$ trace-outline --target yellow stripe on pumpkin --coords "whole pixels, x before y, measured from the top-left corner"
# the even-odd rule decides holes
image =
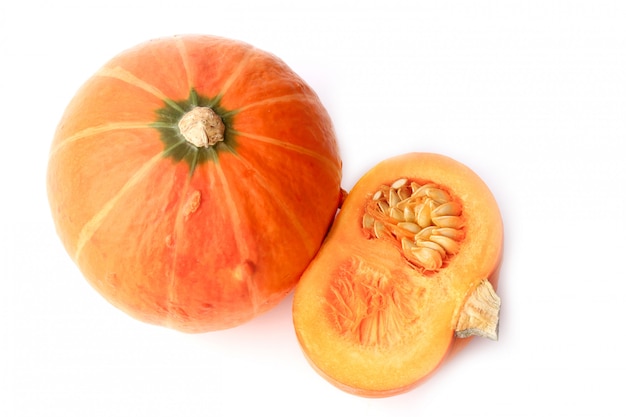
[[[148,173],[164,158],[161,152],[146,162],[139,170],[135,172],[121,188],[89,221],[85,223],[79,233],[75,252],[74,253],[74,261],[78,260],[84,247],[90,240],[103,223],[108,215],[123,196],[134,186],[147,177]]]

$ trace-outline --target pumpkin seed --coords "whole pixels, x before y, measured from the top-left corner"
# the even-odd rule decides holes
[[[436,235],[445,236],[454,240],[460,240],[464,237],[464,233],[462,229],[449,228],[445,227],[433,227],[432,231],[432,235]]]
[[[432,221],[436,226],[444,228],[453,228],[458,229],[462,227],[463,223],[461,218],[457,216],[438,216],[432,218]]]
[[[415,196],[420,197],[427,196],[426,191],[431,188],[436,187],[436,185],[431,183],[427,183],[419,187],[413,194]]]
[[[394,189],[391,189],[389,192],[389,199],[388,199],[390,208],[391,207],[395,207],[401,200],[397,193]]]
[[[446,255],[446,250],[440,245],[434,241],[422,240],[418,241],[416,241],[415,244],[418,247],[423,247],[431,249],[437,251],[443,257],[447,256]]]
[[[444,249],[446,253],[453,255],[454,254],[458,253],[460,246],[459,242],[448,237],[440,235],[434,235],[434,234],[430,236],[430,242],[434,243]]]
[[[402,228],[408,231],[413,233],[417,233],[421,230],[419,225],[415,223],[411,222],[398,222],[398,227]]]
[[[461,213],[461,206],[457,203],[453,201],[449,201],[440,205],[436,209],[432,210],[431,214],[433,217],[444,216],[459,216]]]
[[[410,188],[405,187],[398,189],[398,194],[401,200],[404,201],[408,200],[411,197],[412,193],[410,189]]]
[[[383,201],[379,201],[378,204],[379,208],[382,213],[388,213],[389,208],[389,204],[387,202]]]
[[[374,226],[375,220],[372,216],[366,213],[363,216],[363,227],[366,229],[370,229]]]
[[[426,270],[432,271],[441,268],[443,261],[441,254],[437,251],[429,248],[423,247],[418,247],[411,250],[413,256],[413,260],[415,261]]]
[[[426,189],[425,192],[426,195],[433,200],[441,204],[450,201],[450,197],[448,193],[445,191],[439,188],[432,187]]]
[[[414,222],[415,220],[415,218],[414,211],[409,208],[410,207],[405,207],[403,211],[403,217],[406,222]]]
[[[381,222],[376,220],[374,223],[374,228],[373,226],[375,236],[378,238],[382,238],[384,236],[385,228],[384,223]]]
[[[401,239],[401,245],[404,252],[406,253],[410,252],[410,250],[416,247],[415,243],[412,240],[405,237]]]
[[[423,228],[427,227],[432,224],[431,223],[431,209],[430,205],[425,203],[426,204],[422,204],[416,216],[416,220],[418,225]]]
[[[404,221],[405,219],[404,213],[397,208],[396,207],[392,207],[389,212],[390,217],[391,217],[396,220],[400,221]]]
[[[415,235],[415,239],[418,240],[428,240],[437,228],[436,226],[429,226],[424,228],[419,232]]]
[[[392,183],[391,188],[396,190],[401,188],[402,187],[407,184],[408,180],[407,178],[401,178]]]

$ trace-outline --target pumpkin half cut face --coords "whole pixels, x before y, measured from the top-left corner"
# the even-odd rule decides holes
[[[497,340],[500,300],[495,291],[503,237],[502,221],[495,199],[483,181],[465,165],[442,155],[427,153],[412,153],[389,159],[378,164],[361,178],[347,196],[322,248],[303,275],[294,295],[293,314],[295,330],[304,353],[315,369],[333,384],[351,393],[372,397],[390,396],[410,390],[432,373],[461,341],[476,335]]]
[[[61,241],[88,281],[111,303],[139,320],[188,332],[198,332],[235,327],[276,305],[293,287],[319,247],[335,215],[341,193],[341,161],[330,118],[314,91],[279,58],[242,42],[216,37],[190,35],[152,40],[127,50],[110,60],[79,89],[62,116],[51,147],[47,177],[47,188],[52,215]]]

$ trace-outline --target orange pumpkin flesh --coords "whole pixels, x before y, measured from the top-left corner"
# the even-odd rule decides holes
[[[496,338],[499,300],[493,291],[501,254],[503,232],[500,214],[495,200],[484,182],[471,170],[455,160],[437,154],[415,153],[392,158],[377,165],[359,180],[344,202],[322,248],[303,275],[296,289],[293,305],[293,317],[296,334],[306,357],[315,369],[333,384],[353,394],[371,397],[382,397],[402,393],[414,387],[437,368],[448,355],[458,338],[479,335]]]
[[[198,332],[228,328],[245,322],[275,305],[293,288],[304,269],[317,251],[335,215],[340,196],[341,162],[330,118],[313,90],[278,58],[242,42],[207,36],[183,36],[153,40],[130,49],[112,59],[82,86],[68,106],[57,129],[50,154],[47,181],[49,201],[57,231],[65,247],[89,282],[111,303],[140,320],[189,332]]]

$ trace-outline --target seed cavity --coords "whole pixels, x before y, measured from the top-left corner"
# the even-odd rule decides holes
[[[371,264],[359,257],[354,256],[342,264],[330,275],[334,277],[325,298],[330,318],[340,333],[365,347],[371,348],[390,347],[406,338],[406,329],[419,319],[420,304],[426,290],[411,282],[409,278],[400,271],[390,271]]]
[[[436,271],[444,267],[460,249],[461,243],[465,236],[461,205],[448,191],[433,183],[414,181],[407,178],[399,178],[389,185],[385,184],[375,191],[365,210],[362,226],[371,238],[388,239],[396,242],[402,253],[411,264],[424,271]]]

